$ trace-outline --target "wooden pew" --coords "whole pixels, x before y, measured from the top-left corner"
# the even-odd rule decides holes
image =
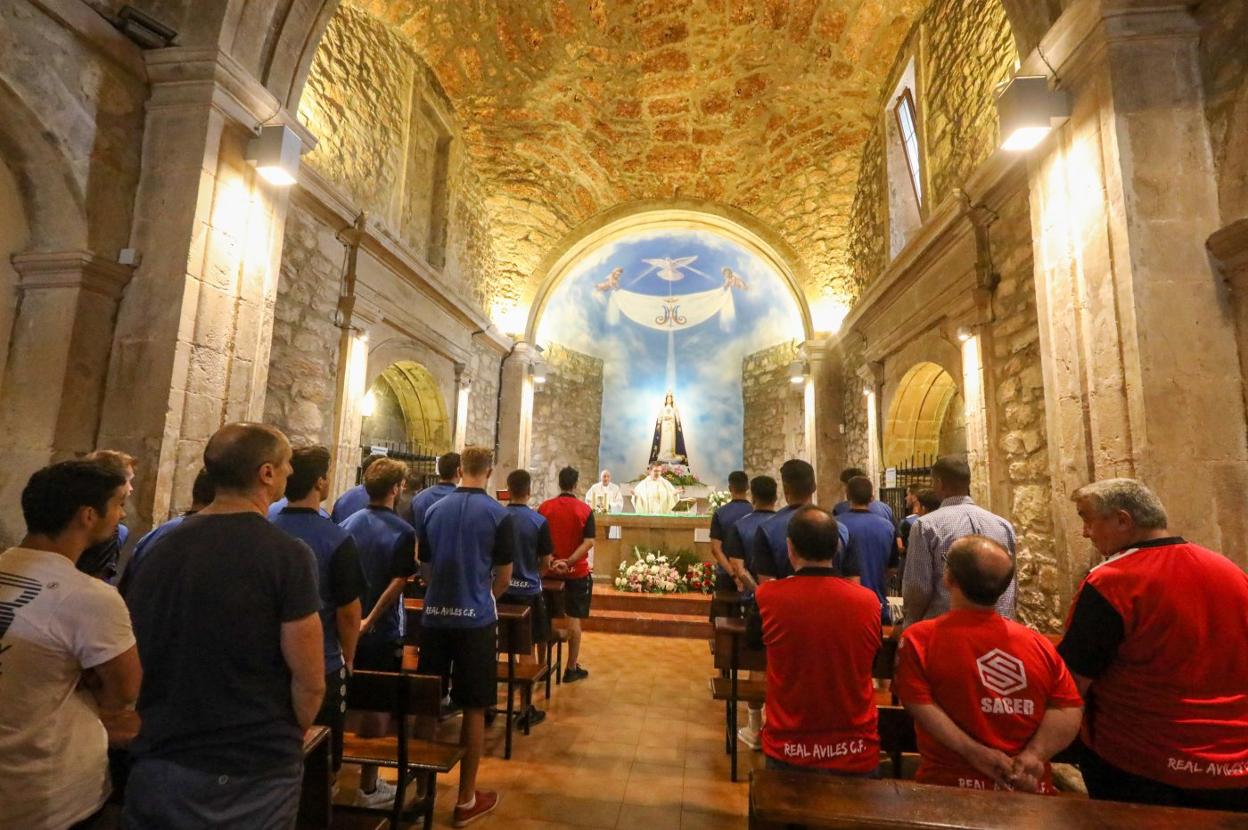
[[[566,628],[555,623],[567,620],[565,588],[567,583],[561,579],[542,579],[543,596],[546,602],[550,626],[545,652],[547,665],[550,670],[546,679],[546,696],[549,700],[551,692],[551,678],[553,674],[555,685],[561,685],[563,665],[562,661],[563,647],[569,636]],[[552,663],[552,647],[556,656]]]
[[[743,681],[748,685],[744,687],[739,675],[741,670],[762,672],[766,670],[766,655],[764,650],[747,648],[745,641],[746,621],[738,618],[719,617],[714,620],[714,662],[715,668],[728,674],[711,680],[712,697],[717,700],[724,700],[726,707],[726,751],[731,757],[731,780],[735,782],[737,778],[738,746],[737,727],[737,706],[741,700],[760,702],[765,691],[764,681]],[[742,696],[747,689],[752,697],[747,698]]]
[[[1242,830],[1248,823],[1248,816],[1234,813],[1148,806],[1065,797],[1048,797],[1015,793],[969,790],[893,780],[876,781],[757,769],[750,778],[749,827],[753,830],[777,830],[794,827],[822,830],[857,828],[864,830],[948,830],[953,827],[968,830],[1102,830],[1113,828],[1133,830]]]
[[[408,716],[437,718],[442,697],[441,678],[429,675],[359,671],[353,674],[348,685],[347,705],[350,710],[390,713],[397,735],[377,738],[364,738],[348,732],[344,740],[344,762],[384,766],[398,769],[396,796],[389,812],[393,830],[402,826],[407,810],[406,788],[413,773],[421,780],[423,795],[412,805],[422,807],[425,830],[432,828],[437,774],[449,772],[460,762],[464,753],[462,746],[409,737]],[[339,809],[351,810],[351,806],[339,804]]]

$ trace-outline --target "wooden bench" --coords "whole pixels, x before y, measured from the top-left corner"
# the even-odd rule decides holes
[[[751,774],[749,801],[749,827],[753,830],[777,830],[794,827],[822,830],[857,828],[861,830],[948,830],[955,827],[970,830],[1104,830],[1111,828],[1143,830],[1242,830],[1248,822],[1243,814],[1129,804],[1070,797],[1047,797],[1016,793],[968,790],[893,780],[877,781],[758,769]]]
[[[391,714],[397,735],[368,739],[349,732],[345,735],[343,761],[351,763],[382,766],[398,769],[396,796],[389,811],[392,830],[399,829],[407,811],[406,789],[413,772],[419,781],[421,795],[413,803],[413,807],[420,807],[423,813],[425,830],[432,828],[437,774],[450,772],[460,761],[464,753],[462,746],[409,737],[408,716],[437,718],[442,695],[440,677],[425,675],[358,671],[353,674],[348,685],[347,706],[351,710]],[[339,808],[358,811],[362,809],[340,804]]]

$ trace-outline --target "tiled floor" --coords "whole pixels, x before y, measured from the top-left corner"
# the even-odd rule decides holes
[[[487,735],[487,754],[478,777],[479,787],[501,790],[503,800],[494,815],[473,825],[511,830],[554,830],[558,828],[641,828],[645,830],[728,830],[746,827],[748,768],[761,759],[743,747],[741,783],[729,783],[729,762],[723,747],[723,705],[711,701],[707,680],[714,673],[707,641],[597,633],[585,634],[583,662],[591,677],[573,684],[554,687],[551,702],[536,701],[549,715],[527,738],[516,733],[512,761],[502,760],[503,729],[501,717]],[[449,826],[458,772],[440,779],[437,826]],[[458,732],[457,720],[448,723],[450,739]]]

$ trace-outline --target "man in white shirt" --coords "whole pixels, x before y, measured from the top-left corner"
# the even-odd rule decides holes
[[[603,469],[600,474],[600,480],[590,487],[587,492],[584,500],[596,512],[603,512],[618,513],[623,511],[623,495],[618,485],[612,483],[610,471]]]
[[[651,466],[647,477],[634,486],[632,500],[634,512],[644,514],[657,514],[670,513],[679,499],[677,489],[661,475],[661,466],[656,464]]]
[[[26,830],[62,829],[91,817],[101,809],[110,792],[107,750],[111,738],[118,744],[138,730],[131,708],[139,695],[141,669],[127,608],[115,588],[76,569],[76,562],[86,548],[111,538],[122,518],[129,485],[122,473],[100,462],[67,461],[41,469],[32,476],[20,497],[28,535],[0,558],[0,824]]]

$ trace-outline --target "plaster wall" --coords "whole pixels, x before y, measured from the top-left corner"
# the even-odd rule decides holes
[[[11,170],[0,157],[0,345],[0,390],[3,389],[8,350],[18,299],[18,275],[10,260],[13,255],[26,249],[29,237],[29,228],[17,182]]]

